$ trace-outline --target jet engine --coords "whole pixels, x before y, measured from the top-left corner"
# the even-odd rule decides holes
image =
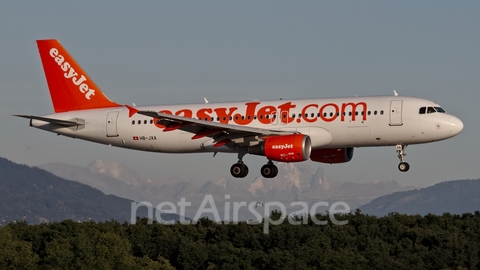
[[[263,154],[270,160],[284,162],[298,162],[307,160],[310,156],[311,152],[311,140],[309,136],[302,134],[290,134],[292,135],[270,136],[265,138],[262,146]]]

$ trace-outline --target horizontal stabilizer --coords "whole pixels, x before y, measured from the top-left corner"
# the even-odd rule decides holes
[[[71,126],[75,126],[83,124],[83,123],[75,121],[63,120],[56,119],[43,117],[37,116],[27,115],[13,114],[13,116],[22,117],[22,118],[33,119],[48,122],[53,124],[57,124],[63,126],[67,126],[67,127]]]

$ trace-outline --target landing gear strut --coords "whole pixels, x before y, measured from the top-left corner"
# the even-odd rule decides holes
[[[261,167],[261,175],[265,178],[273,178],[277,176],[278,172],[278,168],[274,165],[272,161],[269,160],[267,164]]]
[[[238,151],[238,159],[239,159],[237,163],[232,165],[230,171],[232,176],[236,178],[243,178],[247,175],[249,171],[248,167],[244,164],[242,160],[243,158],[246,154],[247,153],[246,148],[240,148]]]
[[[408,145],[404,145],[398,144],[400,145],[396,145],[396,149],[397,155],[400,160],[400,162],[398,166],[398,169],[402,172],[406,172],[408,171],[410,167],[408,163],[404,161],[404,157],[406,156],[405,150],[407,146]]]

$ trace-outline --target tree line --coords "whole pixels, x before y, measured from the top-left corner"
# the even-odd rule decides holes
[[[382,217],[365,215],[358,211],[338,218],[349,221],[347,225],[336,225],[332,223],[317,225],[308,217],[304,225],[293,225],[286,221],[279,225],[270,225],[269,233],[265,234],[263,224],[252,225],[242,222],[235,224],[218,224],[204,217],[192,225],[175,224],[165,225],[139,218],[135,224],[121,223],[116,221],[98,222],[77,222],[70,220],[33,225],[22,222],[10,223],[0,229],[0,269],[355,269],[471,269],[480,267],[480,212],[458,215],[406,215],[395,213]],[[273,212],[269,218],[278,219],[281,213]],[[329,217],[318,215],[317,220],[324,220]]]

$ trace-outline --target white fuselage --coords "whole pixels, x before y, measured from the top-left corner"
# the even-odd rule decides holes
[[[296,131],[310,136],[312,140],[312,149],[326,148],[361,147],[417,144],[442,140],[455,136],[463,129],[463,123],[456,117],[446,113],[419,113],[420,107],[440,107],[434,102],[419,98],[400,96],[376,96],[372,97],[359,97],[312,99],[253,101],[240,102],[170,105],[135,107],[140,110],[160,112],[208,121],[266,129]],[[214,147],[214,139],[207,137],[192,139],[194,134],[180,130],[164,131],[164,127],[157,124],[153,118],[139,114],[129,117],[129,111],[125,106],[109,108],[72,111],[53,114],[45,117],[63,120],[73,120],[85,123],[75,127],[63,127],[39,120],[31,119],[32,126],[66,136],[114,146],[146,151],[173,153],[214,152],[235,152],[235,149],[224,146]]]

